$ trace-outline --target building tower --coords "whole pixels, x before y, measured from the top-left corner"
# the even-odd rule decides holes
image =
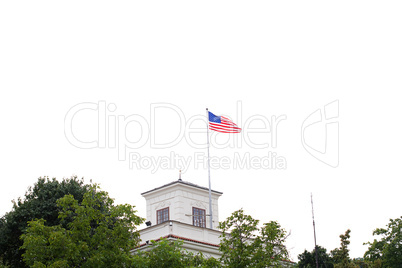
[[[205,255],[217,258],[220,257],[219,247],[221,231],[217,230],[219,222],[218,198],[224,193],[218,191],[212,190],[213,229],[209,228],[209,189],[192,183],[183,181],[180,176],[178,180],[145,192],[141,194],[146,200],[146,220],[147,228],[140,230],[141,246],[136,250],[147,250],[151,240],[157,240],[161,238],[165,238],[171,240],[182,240],[184,249],[197,253],[201,252]]]

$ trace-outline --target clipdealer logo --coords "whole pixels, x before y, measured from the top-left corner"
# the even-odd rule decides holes
[[[205,168],[207,156],[204,151],[207,147],[206,138],[201,142],[192,136],[196,134],[207,133],[207,121],[205,115],[198,114],[187,118],[184,113],[178,106],[168,103],[151,103],[148,120],[141,114],[122,115],[116,114],[117,106],[113,103],[107,104],[105,100],[97,103],[80,103],[70,108],[65,117],[64,124],[65,136],[69,143],[78,148],[86,149],[105,148],[117,150],[118,161],[129,161],[129,169],[150,169],[153,173],[160,169],[181,169],[185,172],[192,165],[196,168]],[[218,138],[221,133],[211,132],[210,137],[211,145],[215,148],[242,148],[243,144],[254,149],[275,149],[277,145],[277,136],[280,123],[287,119],[286,115],[277,116],[273,115],[269,118],[262,115],[253,115],[245,119],[243,124],[242,102],[237,102],[235,122],[242,127],[242,132],[238,134],[222,134],[229,137],[223,144]],[[230,156],[219,157],[211,156],[211,168],[236,169],[240,168],[253,169],[287,169],[286,158],[274,152],[266,150],[262,156],[252,155],[248,152],[241,155],[237,152]],[[176,117],[175,120],[179,122],[179,127],[174,137],[167,141],[157,141],[157,112],[168,112]],[[74,121],[81,114],[90,113],[96,117],[97,123],[97,136],[90,139],[84,139],[77,134],[79,131],[73,127]],[[173,152],[163,156],[141,155],[141,148],[146,147],[152,149],[164,149],[173,148],[184,140],[191,147],[195,149],[193,155],[181,156]],[[136,127],[135,139],[128,130],[132,126]],[[265,139],[255,139],[255,134],[259,134]],[[201,121],[205,128],[196,127]],[[260,127],[255,127],[256,122]]]
[[[306,151],[315,158],[323,163],[335,168],[339,166],[339,100],[336,100],[329,103],[322,108],[316,110],[306,118],[302,124],[301,131],[301,142]]]
[[[129,168],[138,170],[147,169],[154,173],[161,169],[163,170],[178,169],[182,170],[185,173],[191,166],[195,169],[207,169],[207,158],[205,153],[201,152],[195,152],[193,155],[183,156],[171,151],[169,155],[154,157],[156,156],[143,156],[139,153],[135,152],[130,152],[128,161],[129,163]],[[278,156],[275,152],[268,151],[266,155],[262,156],[253,156],[248,152],[241,154],[237,152],[233,153],[232,156],[224,156],[222,157],[210,156],[210,168],[214,170],[222,169],[226,170],[230,169],[234,170],[249,169],[254,169],[258,170],[262,169],[269,170],[283,170],[287,168],[286,158],[282,156]]]

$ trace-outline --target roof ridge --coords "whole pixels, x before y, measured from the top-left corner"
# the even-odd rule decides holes
[[[142,193],[140,194],[142,195],[158,190],[168,186],[173,185],[177,183],[186,185],[194,187],[205,190],[209,191],[209,188],[201,186],[191,182],[181,180],[180,178],[179,180],[177,180],[155,188]],[[214,190],[211,189],[211,193],[212,192],[219,194],[223,194],[223,192],[221,192]]]

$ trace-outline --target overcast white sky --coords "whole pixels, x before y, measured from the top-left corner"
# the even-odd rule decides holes
[[[207,170],[200,159],[206,155],[206,139],[204,117],[206,108],[217,115],[227,115],[244,130],[240,135],[212,135],[211,154],[217,166],[211,170],[212,188],[225,193],[220,199],[220,221],[239,208],[263,222],[276,220],[291,233],[288,244],[293,260],[305,249],[312,250],[314,245],[311,213],[310,192],[314,197],[317,243],[330,250],[340,245],[339,235],[351,228],[351,257],[362,257],[366,249],[362,242],[371,241],[373,228],[386,226],[389,219],[401,216],[400,157],[402,134],[400,97],[402,65],[401,4],[397,1],[338,1],[330,3],[321,1],[149,1],[145,3],[93,1],[27,1],[23,2],[1,2],[0,7],[0,66],[1,166],[0,215],[11,209],[11,200],[19,197],[41,176],[61,178],[76,175],[100,184],[117,202],[136,205],[140,215],[145,217],[145,202],[140,193],[177,179],[179,169],[183,169],[182,179],[204,186],[208,185]],[[251,133],[265,127],[271,132]],[[189,166],[181,165],[184,158]],[[196,126],[201,133],[193,133]]]

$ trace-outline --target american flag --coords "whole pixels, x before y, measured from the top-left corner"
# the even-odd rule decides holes
[[[209,129],[212,130],[223,133],[239,133],[241,132],[241,128],[240,128],[234,123],[229,119],[223,116],[217,116],[212,113],[208,111],[209,119]]]

